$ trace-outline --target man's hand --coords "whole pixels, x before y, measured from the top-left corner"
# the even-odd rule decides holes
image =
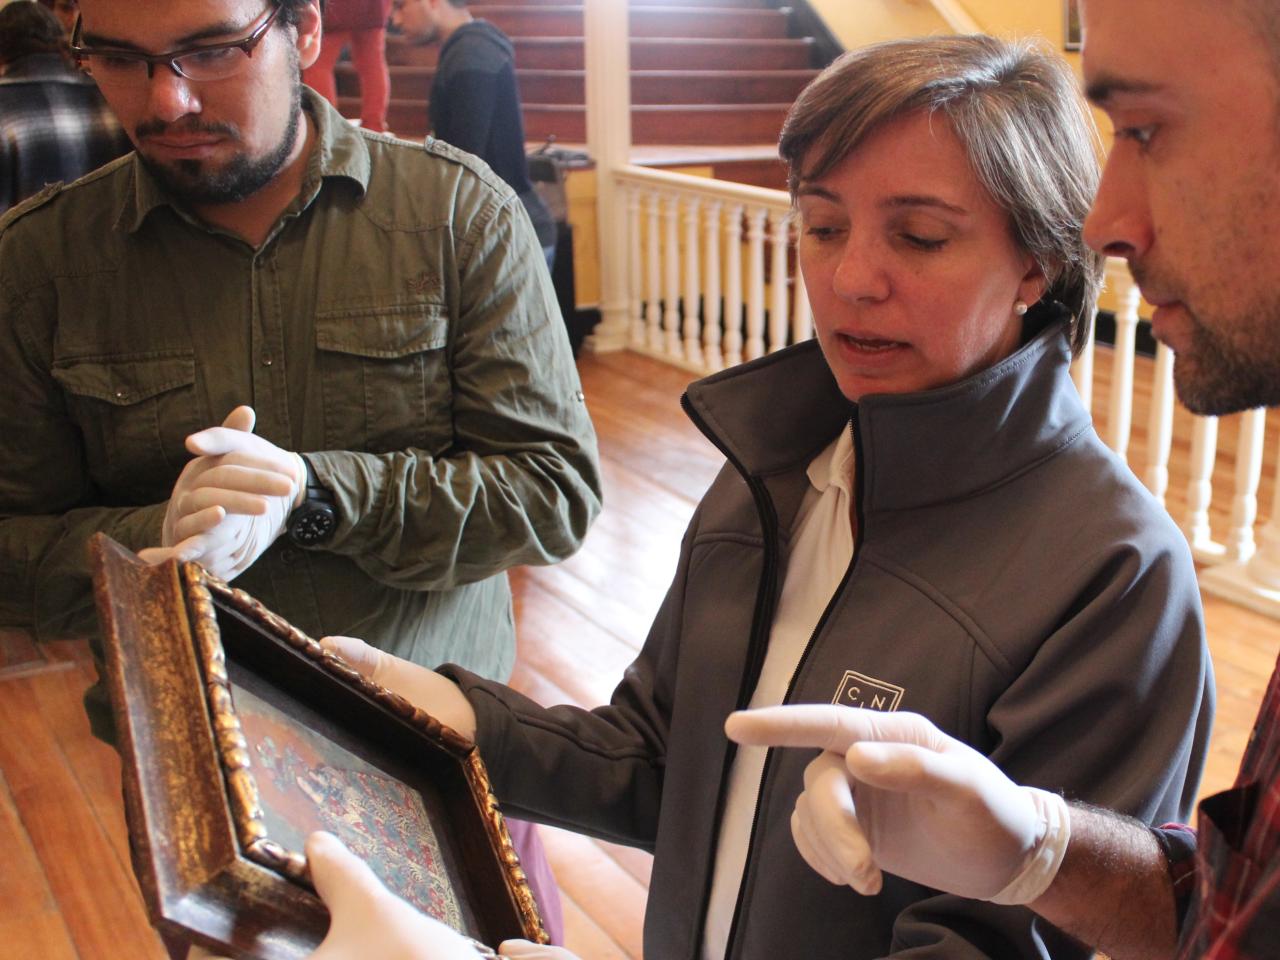
[[[365,960],[371,956],[381,960],[477,960],[478,953],[470,941],[443,924],[422,914],[387,889],[364,862],[354,855],[334,835],[318,832],[310,835],[306,843],[306,853],[316,890],[330,910],[331,920],[327,936],[308,960]]]
[[[471,741],[475,740],[476,716],[470,702],[455,683],[434,671],[377,649],[356,638],[341,636],[332,636],[321,639],[323,649],[340,657],[365,677],[399,695]]]
[[[252,432],[256,417],[251,407],[241,406],[232,411],[220,427],[210,428],[189,436],[186,443],[188,450],[197,455],[183,470],[170,496],[163,525],[161,547],[140,551],[139,555],[145,562],[156,563],[172,558],[198,561],[214,575],[229,581],[247,569],[283,531],[289,514],[300,498],[306,470],[298,454],[282,450]]]
[[[793,837],[804,860],[826,879],[869,895],[881,890],[883,870],[949,893],[1007,904],[1029,903],[1046,890],[1058,871],[1070,833],[1067,806],[1060,796],[1015,784],[979,752],[941,732],[923,716],[909,713],[888,713],[831,705],[795,705],[732,713],[726,722],[727,736],[742,744],[816,748],[824,751],[806,767],[803,790],[792,817]]]

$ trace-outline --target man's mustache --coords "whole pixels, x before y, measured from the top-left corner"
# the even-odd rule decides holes
[[[141,121],[135,128],[135,135],[139,139],[163,135],[209,135],[239,137],[238,128],[233,124],[223,122],[209,123],[194,119],[185,118],[172,123],[154,119]]]

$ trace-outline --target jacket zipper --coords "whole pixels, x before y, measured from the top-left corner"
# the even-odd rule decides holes
[[[745,480],[754,500],[761,523],[765,550],[764,561],[757,593],[748,648],[748,662],[745,668],[736,703],[738,710],[747,705],[762,668],[772,619],[778,572],[777,517],[766,489],[724,445],[693,408],[686,393],[680,402],[687,416],[734,467]],[[711,860],[713,864],[725,805],[729,770],[736,755],[737,745],[731,743],[720,773],[718,794],[713,819],[714,827],[710,838]],[[705,918],[709,901],[714,871],[709,870],[702,893],[699,915],[704,920],[698,927],[691,960],[701,956],[705,930]],[[737,923],[737,912],[735,908],[734,928]]]
[[[826,623],[837,600],[842,596],[856,565],[862,541],[863,519],[863,488],[862,449],[856,425],[857,408],[855,404],[852,409],[849,427],[855,451],[855,473],[854,496],[855,514],[857,522],[851,559],[845,573],[823,612],[792,675],[782,700],[783,705],[788,703],[795,687],[796,679],[801,673]],[[775,752],[772,748],[767,751],[761,774],[741,882],[725,949],[725,958],[734,956],[745,896],[745,891],[751,867],[751,851],[755,844],[759,821],[759,812]],[[724,800],[722,787],[720,804],[717,810],[717,824]],[[705,918],[706,903],[704,899],[703,914]],[[727,781],[727,769],[723,778]],[[746,704],[739,702],[740,709]]]

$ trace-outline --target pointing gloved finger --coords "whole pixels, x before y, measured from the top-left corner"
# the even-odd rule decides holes
[[[912,743],[940,750],[947,739],[928,719],[917,714],[898,712],[892,713],[826,704],[807,704],[763,708],[735,712],[726,719],[725,729],[729,738],[744,744],[819,748],[843,754],[852,744],[862,741],[887,741]]]

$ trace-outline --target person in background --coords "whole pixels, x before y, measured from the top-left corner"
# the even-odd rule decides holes
[[[42,4],[50,10],[61,24],[64,33],[68,39],[73,31],[79,8],[77,0],[39,0]]]
[[[1188,814],[1198,789],[1213,712],[1213,684],[1192,557],[1182,534],[1125,463],[1098,438],[1069,373],[1071,352],[1087,338],[1103,263],[1080,239],[1098,176],[1093,127],[1068,65],[1032,44],[977,36],[902,41],[852,50],[820,75],[796,100],[781,133],[799,231],[797,256],[813,310],[816,338],[694,383],[683,398],[686,412],[728,458],[688,527],[673,582],[642,649],[605,707],[545,707],[454,665],[429,672],[346,637],[322,641],[357,668],[477,742],[504,811],[654,851],[644,942],[645,956],[753,960],[799,957],[1082,960],[1092,952],[1024,907],[1017,883],[993,891],[997,903],[976,903],[888,874],[874,899],[825,882],[797,851],[789,826],[810,754],[735,747],[724,737],[724,719],[743,706],[862,703],[890,720],[895,710],[920,712],[971,751],[1036,788],[1027,801],[1050,819],[1064,794],[1158,823]]]
[[[49,9],[35,2],[13,2],[0,9],[0,213],[51,183],[74,180],[131,150],[131,143],[94,83],[72,65],[62,28]]]
[[[326,0],[323,10],[323,37],[319,56],[315,64],[304,70],[303,81],[337,106],[335,68],[344,49],[349,49],[359,80],[361,104],[361,127],[376,132],[387,132],[387,110],[390,94],[390,76],[385,54],[386,30],[390,0]]]
[[[795,811],[796,844],[808,862],[831,881],[871,895],[888,885],[891,874],[979,900],[1015,884],[1020,901],[1061,929],[1118,960],[1268,960],[1280,952],[1280,661],[1268,684],[1233,787],[1200,802],[1197,831],[1176,822],[1159,827],[1071,799],[1047,818],[1034,792],[921,716],[884,717],[837,707],[780,708],[731,718],[729,734],[742,743],[819,748]],[[1116,139],[1084,235],[1095,249],[1126,260],[1153,311],[1152,332],[1175,353],[1174,380],[1179,398],[1192,412],[1217,416],[1280,403],[1280,33],[1280,8],[1271,0],[1084,0],[1083,72],[1088,95],[1113,121]],[[1070,763],[1073,745],[1046,741],[1042,747],[1057,763]]]
[[[511,186],[527,210],[550,269],[554,262],[557,229],[549,209],[535,191],[529,176],[522,111],[511,42],[496,26],[473,16],[465,0],[393,0],[392,24],[415,41],[442,43],[429,99],[429,123],[433,136],[481,158]]]

